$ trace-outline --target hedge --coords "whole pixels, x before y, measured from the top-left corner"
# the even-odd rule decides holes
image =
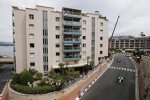
[[[51,92],[56,91],[60,88],[56,86],[42,86],[33,88],[33,87],[26,86],[18,84],[12,84],[10,85],[12,89],[17,90],[15,91],[20,92],[26,94],[43,94]]]

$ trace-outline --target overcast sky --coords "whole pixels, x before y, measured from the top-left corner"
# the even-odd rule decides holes
[[[0,0],[0,41],[8,41],[12,42],[12,14],[11,16],[12,11],[11,6],[17,6],[20,8],[30,7],[35,8],[35,5],[41,5],[45,6],[54,7],[55,10],[57,10],[61,11],[61,8],[64,7],[69,7],[73,8],[82,9],[83,12],[93,12],[93,13],[97,10],[104,16],[106,16],[109,20],[109,35],[112,33],[113,29],[114,26],[118,15],[120,15],[120,17],[117,28],[116,27],[115,35],[130,35],[139,36],[140,32],[144,32],[146,35],[150,35],[150,0]]]

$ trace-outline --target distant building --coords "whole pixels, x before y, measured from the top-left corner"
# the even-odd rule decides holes
[[[127,51],[133,51],[137,49],[140,49],[142,51],[150,51],[150,36],[142,36],[138,37],[130,36],[115,36],[112,38],[111,47],[112,48],[114,48]]]
[[[45,75],[52,69],[57,69],[59,68],[58,64],[61,63],[68,64],[68,67],[83,67],[87,62],[87,57],[90,57],[89,61],[93,61],[95,66],[96,65],[103,60],[105,56],[108,56],[108,20],[106,17],[102,17],[98,11],[94,13],[85,13],[87,14],[82,13],[82,10],[69,8],[62,8],[62,12],[58,11],[54,11],[54,8],[50,7],[41,6],[37,5],[35,9],[27,8],[24,10],[17,7],[13,7],[13,33],[15,46],[14,51],[15,60],[16,64],[16,72],[18,73],[25,69],[35,69],[41,72]]]

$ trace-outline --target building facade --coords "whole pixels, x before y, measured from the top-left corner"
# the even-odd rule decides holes
[[[115,36],[112,38],[111,47],[112,48],[114,48],[127,51],[133,51],[137,49],[140,49],[142,51],[150,51],[150,36],[143,36],[139,37],[129,36]]]
[[[29,68],[38,70],[46,75],[52,69],[59,69],[58,63],[63,63],[68,65],[68,67],[82,67],[87,64],[87,60],[94,62],[94,65],[96,65],[103,60],[105,56],[108,56],[108,18],[104,17],[97,11],[94,13],[85,13],[87,14],[82,13],[82,10],[63,7],[61,11],[54,11],[55,8],[36,5],[35,9],[30,8],[22,9],[13,6],[13,27],[14,45],[15,43],[14,50],[14,56],[16,67],[16,72],[18,73],[25,69],[29,69]]]

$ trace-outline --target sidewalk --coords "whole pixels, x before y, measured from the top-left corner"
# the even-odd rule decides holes
[[[135,58],[134,57],[135,64],[136,62],[136,66],[138,69],[138,77],[139,81],[138,79],[139,85],[139,94],[140,100],[144,100],[144,81],[142,73],[143,75],[142,70],[142,69],[140,65],[140,63],[137,63]]]
[[[63,95],[58,99],[61,100],[76,100],[74,99],[78,96],[79,92],[82,88],[83,87],[89,82],[91,81],[89,80],[91,80],[96,76],[101,73],[102,73],[103,70],[107,68],[107,64],[109,63],[105,64],[103,66],[102,65],[100,69],[100,66],[98,66],[95,72],[90,74],[88,78],[83,81],[80,81],[82,82],[78,84],[77,88],[76,88],[69,93],[65,95]]]
[[[9,100],[8,91],[8,85],[6,84],[2,97],[1,96],[0,100]]]

